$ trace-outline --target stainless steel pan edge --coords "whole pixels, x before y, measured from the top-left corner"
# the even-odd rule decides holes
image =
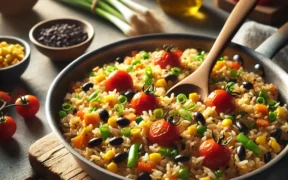
[[[58,113],[62,104],[64,96],[68,92],[69,82],[79,80],[85,76],[94,66],[101,65],[105,63],[113,62],[116,57],[127,55],[133,50],[154,50],[163,46],[163,44],[172,44],[181,48],[187,48],[191,47],[196,48],[200,48],[207,51],[211,48],[215,38],[194,35],[182,34],[158,34],[156,35],[147,35],[120,41],[103,47],[85,54],[74,61],[63,70],[59,74],[55,79],[49,88],[46,100],[46,115],[48,119],[49,125],[60,141],[72,154],[81,167],[94,179],[126,179],[123,177],[112,173],[98,166],[86,159],[73,149],[66,141],[62,135],[60,128],[58,127],[59,123]],[[262,55],[248,48],[232,43],[230,43],[229,47],[224,50],[223,54],[227,55],[231,57],[235,54],[240,54],[244,60],[244,68],[252,72],[254,64],[259,63],[263,65],[265,73],[265,80],[274,83],[278,89],[283,102],[288,103],[288,82],[287,84],[288,75],[278,66]],[[267,169],[272,166],[287,154],[288,150],[288,145],[275,159],[274,159],[265,166],[245,175],[233,179],[237,180],[251,177]]]

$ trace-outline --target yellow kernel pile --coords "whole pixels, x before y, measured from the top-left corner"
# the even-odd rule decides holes
[[[24,51],[24,47],[18,44],[8,44],[7,42],[3,41],[1,42],[0,43],[0,68],[2,68],[10,66],[15,64],[21,61],[24,57],[25,56]]]

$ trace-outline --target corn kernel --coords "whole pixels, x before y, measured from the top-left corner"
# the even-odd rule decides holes
[[[116,96],[112,95],[107,95],[104,100],[104,103],[108,103],[110,106],[114,106],[117,102],[117,100]]]
[[[142,58],[140,54],[137,54],[135,57],[136,60],[141,60]]]
[[[150,126],[151,126],[153,122],[149,120],[147,121],[141,121],[139,125],[139,127],[146,127],[150,128]]]
[[[107,162],[109,162],[115,155],[115,151],[114,150],[110,150],[108,151],[104,154],[103,159]]]
[[[101,74],[100,74],[95,77],[95,78],[98,83],[99,83],[105,79],[105,75]]]
[[[189,134],[192,136],[195,136],[197,133],[197,129],[196,125],[192,125],[188,127],[187,132]]]
[[[277,142],[275,139],[271,139],[269,143],[269,144],[272,148],[274,153],[279,153],[281,151],[281,147]]]
[[[266,144],[266,137],[264,136],[258,136],[256,139],[256,143],[260,145],[262,145]]]
[[[141,130],[138,128],[133,128],[132,130],[131,128],[130,135],[133,136],[140,136],[140,134]]]
[[[222,122],[222,126],[225,127],[227,127],[232,125],[232,120],[230,119],[224,119]]]
[[[155,86],[158,87],[166,87],[167,85],[166,81],[164,80],[166,79],[160,79],[156,81]]]
[[[149,156],[149,160],[153,161],[155,163],[159,163],[160,162],[162,158],[160,153],[151,153]]]
[[[190,99],[194,102],[198,102],[200,99],[199,95],[196,93],[190,93],[189,95],[189,99]]]
[[[207,177],[200,178],[200,180],[211,180],[210,176],[205,176]]]
[[[276,113],[281,119],[286,117],[286,113],[287,113],[285,109],[283,107],[279,107],[276,109]]]
[[[118,169],[117,165],[113,162],[111,162],[111,163],[107,165],[107,170],[111,172],[115,173],[119,170]]]
[[[109,125],[114,128],[116,128],[118,126],[116,122],[117,119],[114,117],[110,117],[108,120],[108,125]]]

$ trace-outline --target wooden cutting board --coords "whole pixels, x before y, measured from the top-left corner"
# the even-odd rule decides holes
[[[64,147],[53,133],[51,133],[40,139],[33,144],[31,146],[29,150],[29,159],[32,167],[35,171],[37,175],[44,178],[48,180],[55,180],[59,179],[70,180],[92,180],[79,166],[75,160],[65,147]]]
[[[254,11],[250,14],[249,18],[258,22],[271,25],[280,25],[285,23],[288,19],[288,0],[273,0],[271,4],[267,6],[257,6]],[[231,12],[234,7],[236,3],[232,0],[214,0],[215,4],[220,8],[226,11]]]

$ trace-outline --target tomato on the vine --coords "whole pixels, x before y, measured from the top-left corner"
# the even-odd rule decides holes
[[[32,95],[24,95],[26,96],[22,96],[16,100],[15,104],[19,106],[16,106],[15,108],[17,113],[23,117],[26,118],[31,118],[35,116],[38,111],[40,106],[40,102],[39,102],[38,98]]]
[[[8,103],[9,102],[11,98],[9,94],[5,92],[1,91],[0,92],[0,99]],[[0,104],[1,104],[1,103],[0,102]]]
[[[0,117],[0,141],[4,141],[9,139],[13,136],[16,131],[16,124],[13,118],[9,116],[4,116]]]
[[[106,81],[105,86],[105,90],[108,91],[112,91],[116,89],[118,92],[125,91],[126,91],[133,88],[133,80],[131,76],[130,76],[128,72],[122,70],[118,70],[116,71],[111,73]]]
[[[181,50],[173,50],[172,52],[168,52],[164,50],[163,50],[159,52],[160,53],[156,55],[153,60],[155,65],[159,65],[162,69],[165,69],[169,64],[170,66],[171,67],[179,67],[181,63],[180,61],[180,57],[182,56],[183,51]]]
[[[157,99],[154,95],[150,94],[147,94],[143,92],[140,92],[135,95],[134,96],[131,101],[131,105],[135,110],[137,115],[143,114],[142,113],[143,111],[147,111],[156,109],[159,105],[159,103]]]
[[[163,119],[162,119],[154,122],[153,123],[150,127],[148,137],[149,141],[153,143],[156,143],[161,146],[168,147],[172,146],[175,142],[176,141],[180,140],[180,134],[178,129],[177,126],[174,125],[170,123]]]
[[[206,100],[206,106],[211,107],[215,106],[218,113],[223,112],[232,111],[236,108],[235,107],[234,97],[224,90],[220,89],[218,90],[216,90],[211,93]]]
[[[213,139],[208,139],[201,144],[199,150],[199,155],[204,157],[203,164],[205,166],[209,168],[214,169],[222,167],[228,165],[229,162],[231,157],[231,153],[230,149],[226,146],[221,144],[221,141],[219,144]]]

